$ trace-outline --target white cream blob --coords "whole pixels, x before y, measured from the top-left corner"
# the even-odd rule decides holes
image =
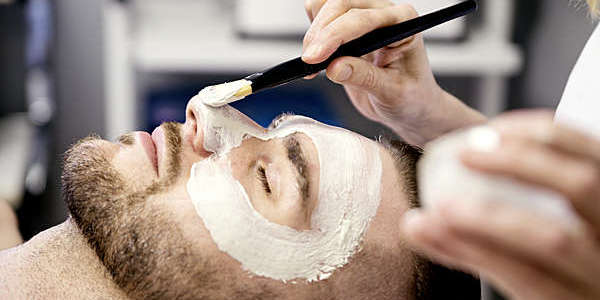
[[[297,117],[285,122],[270,132],[252,125],[236,110],[228,106],[217,108],[207,106],[198,98],[192,100],[192,107],[202,115],[204,124],[204,148],[215,153],[209,158],[193,165],[187,187],[188,192],[198,213],[219,249],[239,261],[244,269],[257,275],[284,281],[299,279],[313,281],[328,278],[334,271],[347,263],[353,254],[359,250],[360,242],[379,206],[382,170],[378,145],[348,131],[321,124],[309,118]],[[232,175],[228,155],[230,150],[240,145],[245,138],[254,137],[264,140],[283,137],[296,132],[304,133],[311,139],[317,150],[319,159],[319,180],[318,203],[313,212],[311,220],[311,230],[300,231],[270,222],[254,209],[245,189]]]
[[[252,82],[244,79],[239,80],[235,81],[212,86],[209,86],[201,90],[198,96],[204,104],[215,107],[219,107],[245,98],[249,94],[247,93],[238,94],[241,91],[247,89],[251,92],[251,86]]]
[[[421,200],[425,207],[435,209],[439,202],[448,199],[455,201],[503,201],[531,211],[537,213],[543,213],[572,225],[579,225],[579,220],[568,203],[559,195],[549,190],[527,185],[512,179],[480,173],[469,169],[461,163],[459,156],[463,150],[470,149],[481,151],[492,151],[500,146],[500,135],[490,127],[482,126],[450,134],[436,140],[427,145],[418,166],[419,191]]]

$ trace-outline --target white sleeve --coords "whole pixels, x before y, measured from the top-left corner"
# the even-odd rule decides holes
[[[571,74],[562,98],[557,110],[555,118],[557,122],[561,122],[584,131],[600,138],[600,33],[600,25],[595,30],[583,51],[576,65]]]

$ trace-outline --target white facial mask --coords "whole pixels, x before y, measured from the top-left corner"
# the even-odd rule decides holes
[[[302,279],[309,281],[322,280],[347,263],[351,256],[359,250],[360,242],[379,206],[382,168],[379,150],[376,144],[347,131],[321,124],[309,118],[297,117],[283,123],[275,130],[268,132],[250,125],[239,112],[228,106],[217,108],[208,107],[201,103],[201,99],[192,99],[192,106],[204,119],[204,148],[215,153],[209,158],[193,165],[187,187],[188,192],[198,213],[219,249],[239,261],[244,269],[258,275],[284,281]],[[254,209],[245,189],[232,175],[228,155],[230,150],[240,145],[245,137],[254,137],[264,140],[283,137],[296,132],[304,133],[312,140],[318,152],[320,171],[318,202],[311,217],[311,230],[300,231],[270,222]]]
[[[484,174],[467,168],[461,162],[459,156],[462,151],[468,149],[479,151],[491,151],[500,146],[500,135],[490,127],[477,127],[471,129],[447,135],[428,144],[418,165],[419,194],[422,202],[427,209],[436,209],[439,200],[452,199],[456,201],[502,201],[533,212],[548,215],[559,221],[563,221],[575,226],[579,224],[577,217],[568,203],[559,195],[549,190],[535,187],[508,178]]]

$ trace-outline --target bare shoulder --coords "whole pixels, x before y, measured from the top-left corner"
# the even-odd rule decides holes
[[[40,233],[22,245],[9,249],[0,252],[0,299],[70,299],[75,298],[82,299],[126,299],[125,295],[113,282],[107,272],[76,227],[71,221],[67,221]]]
[[[26,285],[23,284],[27,282],[26,274],[23,273],[24,270],[20,268],[21,262],[20,264],[21,259],[19,256],[21,246],[17,246],[12,248],[0,251],[0,299],[21,299],[36,298],[27,292]]]

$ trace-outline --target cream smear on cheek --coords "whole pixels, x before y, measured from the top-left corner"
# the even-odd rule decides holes
[[[347,131],[321,124],[309,118],[297,117],[280,125],[278,129],[268,132],[255,127],[244,121],[239,112],[228,106],[215,108],[203,105],[201,97],[196,96],[192,100],[192,107],[203,116],[204,124],[204,147],[215,154],[210,157],[193,165],[187,187],[188,192],[198,213],[219,249],[239,261],[244,269],[254,274],[282,281],[299,280],[315,281],[328,278],[337,269],[345,265],[360,248],[360,242],[379,206],[382,169],[378,146]],[[318,202],[311,219],[311,230],[302,231],[270,222],[255,210],[243,186],[232,175],[228,154],[230,150],[240,145],[245,138],[254,137],[264,140],[283,137],[296,132],[304,133],[312,140],[318,152],[320,171]]]

